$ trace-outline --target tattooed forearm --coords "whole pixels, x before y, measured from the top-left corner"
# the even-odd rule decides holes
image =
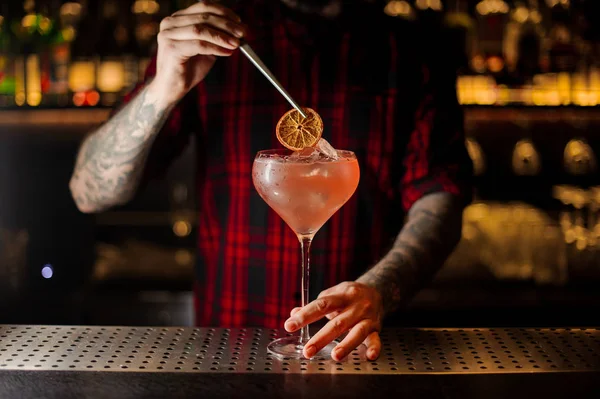
[[[163,125],[172,106],[159,103],[150,87],[146,86],[131,102],[84,141],[79,151],[74,171],[70,183],[70,188],[74,199],[79,209],[84,212],[98,212],[115,205],[123,204],[131,199],[140,181],[143,167],[154,138]]]
[[[462,206],[457,198],[447,193],[434,193],[424,197],[414,204],[409,212],[407,222],[401,231],[389,253],[377,264],[358,279],[358,281],[376,288],[381,293],[386,313],[393,311],[410,299],[422,286],[429,279],[434,275],[454,249],[460,239],[462,222]]]

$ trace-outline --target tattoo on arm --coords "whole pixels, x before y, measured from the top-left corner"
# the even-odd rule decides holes
[[[375,287],[381,293],[386,314],[395,310],[411,298],[421,286],[437,272],[454,249],[460,239],[462,222],[462,207],[457,197],[447,193],[434,193],[425,196],[415,203],[409,212],[407,221],[397,238],[392,248],[384,258],[357,280],[360,282]]]
[[[141,179],[144,164],[154,139],[167,118],[170,108],[159,107],[149,94],[147,85],[134,99],[112,118],[86,139],[80,148],[70,185],[73,196],[79,208],[90,212],[102,210],[115,205],[124,203],[131,199]]]

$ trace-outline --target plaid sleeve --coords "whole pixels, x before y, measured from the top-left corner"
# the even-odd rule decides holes
[[[414,127],[409,138],[404,159],[404,173],[401,183],[403,210],[408,211],[415,202],[425,195],[436,192],[447,192],[460,197],[466,206],[472,199],[471,185],[472,163],[465,146],[463,125],[464,119],[462,109],[457,101],[455,85],[456,77],[449,68],[439,66],[423,65],[422,70],[422,95],[416,116]]]
[[[164,174],[172,162],[182,153],[189,142],[190,131],[194,125],[199,127],[198,123],[194,123],[193,119],[196,114],[193,110],[194,103],[192,102],[193,89],[171,112],[166,122],[153,143],[151,150],[146,163],[143,180],[145,182],[152,179],[160,177]],[[113,114],[134,98],[148,82],[152,80],[156,72],[156,57],[153,57],[146,70],[143,81],[139,83],[129,92],[124,96],[118,109],[114,109]]]

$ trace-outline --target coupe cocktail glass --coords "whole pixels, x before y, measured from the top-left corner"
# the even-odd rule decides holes
[[[299,156],[288,150],[281,150],[267,150],[258,152],[254,161],[252,174],[254,186],[261,197],[287,224],[296,234],[300,243],[302,272],[301,289],[301,306],[305,306],[309,300],[309,269],[310,247],[313,237],[332,215],[346,203],[355,191],[358,185],[360,173],[356,155],[352,151],[337,150],[337,160],[320,155],[311,157]],[[310,338],[308,325],[300,330],[300,335],[281,338],[274,341],[268,346],[269,352],[283,358],[303,358],[302,349]],[[329,357],[336,343],[332,343],[314,356],[320,357]]]

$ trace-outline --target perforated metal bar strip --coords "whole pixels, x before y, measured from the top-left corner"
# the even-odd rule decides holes
[[[241,329],[43,326],[0,326],[0,372],[4,370],[59,370],[123,372],[272,373],[393,374],[405,373],[517,373],[600,370],[600,329],[387,329],[382,334],[383,348],[380,358],[373,363],[364,359],[364,349],[356,351],[342,362],[322,359],[307,361],[280,360],[270,357],[266,349],[267,343],[283,334],[278,330]]]

